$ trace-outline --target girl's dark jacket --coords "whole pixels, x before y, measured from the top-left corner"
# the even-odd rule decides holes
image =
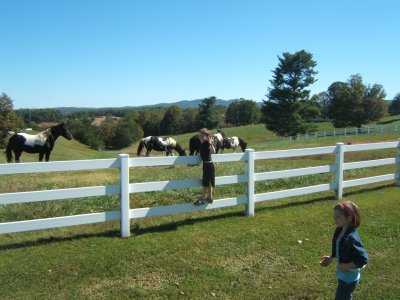
[[[355,228],[348,228],[340,241],[339,246],[339,263],[347,263],[352,262],[359,268],[361,268],[368,263],[368,255],[361,241],[359,234]],[[336,257],[336,241],[342,229],[343,228],[336,228],[332,241],[332,257]]]

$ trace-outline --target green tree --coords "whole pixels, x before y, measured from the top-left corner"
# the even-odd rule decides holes
[[[196,122],[196,118],[198,114],[198,109],[194,108],[188,108],[184,110],[183,115],[183,121],[184,127],[182,133],[191,132],[197,131]]]
[[[241,98],[236,100],[229,105],[226,111],[225,116],[225,123],[234,125],[239,126],[244,125],[255,124],[260,121],[260,110],[256,102],[252,100],[248,100]]]
[[[278,66],[273,72],[273,78],[270,82],[272,86],[267,94],[268,100],[264,100],[261,109],[266,128],[281,136],[287,136],[305,132],[314,129],[312,125],[306,122],[306,118],[318,115],[314,106],[309,107],[310,102],[309,100],[310,90],[305,89],[316,81],[314,76],[318,73],[314,69],[317,64],[312,58],[312,54],[302,50],[293,54],[285,52],[282,57],[278,56],[279,62]]]
[[[362,78],[360,74],[356,74],[351,76],[347,83],[341,82],[334,82],[328,89],[329,102],[328,111],[329,117],[333,119],[333,126],[338,127],[355,126],[359,128],[364,124],[369,124],[367,123],[378,121],[387,114],[387,104],[385,100],[386,94],[382,86],[377,84],[366,86],[363,82]]]
[[[320,111],[320,115],[323,119],[327,119],[328,118],[328,114],[329,98],[328,93],[324,91],[325,92],[321,92],[312,96],[310,100],[311,100],[318,105]]]
[[[157,136],[160,135],[160,125],[162,120],[164,116],[164,110],[156,109],[158,110],[149,110],[151,111],[145,110],[141,111],[141,112],[137,118],[137,122],[141,127],[143,131],[144,136],[148,136],[153,135]]]
[[[101,131],[101,139],[103,140],[105,147],[111,149],[115,147],[113,145],[114,141],[114,137],[116,134],[117,128],[116,123],[113,117],[111,116],[107,116],[105,120],[101,123],[100,127]]]
[[[218,127],[219,123],[219,117],[216,105],[216,96],[211,96],[213,97],[209,97],[202,100],[201,104],[199,104],[198,113],[196,120],[197,129],[205,127],[211,129]]]
[[[121,149],[129,146],[136,141],[137,141],[142,137],[143,133],[142,129],[138,125],[135,120],[133,115],[127,114],[117,122],[116,127],[115,133],[111,140],[111,144],[112,144],[111,148],[116,149]]]
[[[25,126],[21,118],[17,116],[17,115],[13,109],[13,101],[7,94],[3,93],[0,96],[0,146],[4,147],[6,143],[6,139],[10,131],[18,131],[20,130]]]
[[[160,125],[160,130],[161,134],[166,135],[171,135],[178,134],[182,132],[184,126],[183,117],[181,109],[177,106],[175,105],[171,105],[166,111]]]
[[[394,98],[389,107],[389,111],[391,115],[395,115],[400,114],[400,93],[397,93]]]

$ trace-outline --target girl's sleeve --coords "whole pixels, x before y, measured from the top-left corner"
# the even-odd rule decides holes
[[[356,239],[353,240],[352,250],[354,259],[353,261],[355,265],[357,265],[358,268],[361,268],[367,264],[368,260],[368,255],[365,249],[360,240]]]

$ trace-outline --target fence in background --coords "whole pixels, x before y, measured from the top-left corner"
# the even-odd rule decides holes
[[[129,183],[129,168],[199,164],[200,160],[199,156],[131,158],[125,154],[120,154],[118,158],[112,159],[84,160],[38,163],[0,164],[0,175],[49,172],[62,172],[113,168],[119,170],[119,185],[97,186],[63,189],[0,194],[0,205],[44,201],[55,201],[59,200],[120,194],[120,210],[60,217],[0,223],[0,233],[11,233],[103,222],[116,220],[120,220],[120,235],[127,238],[130,234],[130,220],[134,219],[213,209],[241,205],[245,205],[247,216],[253,216],[255,211],[255,203],[333,190],[337,199],[342,198],[344,188],[390,180],[395,180],[400,187],[400,142],[386,142],[380,143],[349,145],[338,143],[334,146],[325,147],[256,152],[252,149],[247,149],[245,153],[239,154],[223,154],[213,155],[213,160],[220,163],[245,161],[246,174],[216,177],[216,185],[247,183],[247,193],[241,196],[216,200],[211,204],[200,206],[195,206],[191,203],[174,205],[131,209],[129,199],[131,193],[149,192],[192,188],[201,186],[201,179],[194,179],[136,183]],[[256,161],[263,160],[315,155],[331,154],[335,155],[335,161],[329,165],[258,173],[254,172]],[[255,194],[255,182],[300,176],[305,176],[330,172],[335,173],[335,181],[317,185],[285,190]],[[397,148],[397,157],[374,160],[344,163],[344,154],[350,152]],[[344,180],[344,171],[349,170],[387,165],[396,164],[396,173],[350,180]]]
[[[289,137],[290,140],[299,140],[315,138],[334,136],[350,136],[366,134],[379,134],[395,132],[400,132],[400,124],[395,124],[393,125],[370,126],[359,128],[347,128],[330,131],[314,132],[292,136]]]

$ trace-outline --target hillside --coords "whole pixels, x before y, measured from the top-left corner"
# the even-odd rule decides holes
[[[175,105],[183,109],[188,108],[197,108],[204,99],[197,99],[195,100],[184,100],[175,102],[161,103],[149,105],[136,106],[134,105],[130,106],[118,107],[104,107],[100,108],[90,107],[55,107],[54,109],[61,111],[64,114],[68,114],[76,112],[84,112],[100,110],[122,110],[141,109],[162,108],[166,108]],[[219,106],[228,107],[234,100],[230,100],[216,99],[216,105]]]

